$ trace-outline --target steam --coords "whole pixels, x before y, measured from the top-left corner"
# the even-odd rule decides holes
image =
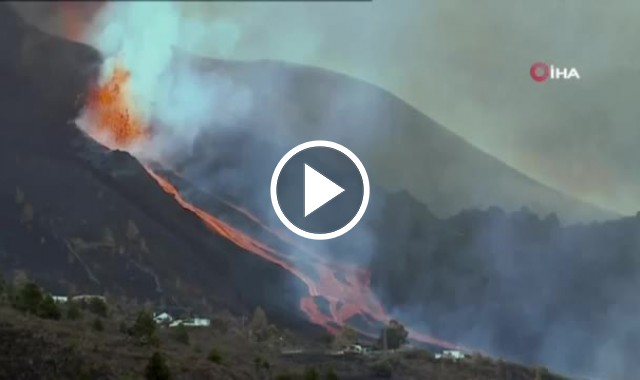
[[[152,129],[150,138],[126,148],[139,159],[147,160],[168,159],[173,155],[190,149],[197,136],[208,127],[223,127],[235,122],[249,112],[252,102],[251,92],[245,87],[238,86],[228,78],[210,71],[198,70],[193,59],[188,59],[178,48],[200,45],[208,41],[210,29],[219,32],[213,42],[220,43],[220,51],[230,51],[238,37],[238,31],[229,24],[221,24],[212,28],[199,21],[183,17],[178,6],[170,2],[114,2],[106,5],[99,13],[85,36],[86,41],[99,50],[104,59],[100,81],[106,81],[118,66],[126,68],[131,75],[127,90],[133,113]],[[90,128],[88,119],[82,115],[78,122],[82,129]]]
[[[229,20],[209,25],[182,15],[174,2],[115,2],[106,5],[98,15],[86,38],[104,57],[103,80],[108,77],[119,62],[131,72],[130,95],[137,114],[152,130],[151,138],[130,146],[131,153],[142,160],[160,160],[171,163],[184,154],[199,148],[199,162],[189,162],[184,173],[189,180],[206,189],[215,189],[215,193],[240,194],[243,203],[266,214],[270,225],[279,225],[266,198],[268,192],[264,175],[270,175],[276,156],[266,159],[250,153],[261,147],[250,146],[242,157],[247,159],[211,177],[210,163],[225,153],[219,150],[208,150],[208,141],[200,139],[209,132],[241,128],[262,119],[278,124],[273,130],[286,135],[282,145],[290,148],[293,143],[308,138],[330,138],[349,145],[357,154],[366,159],[375,139],[383,140],[389,131],[354,130],[359,125],[389,125],[390,118],[384,111],[372,106],[378,99],[366,88],[357,86],[320,107],[320,96],[309,95],[304,99],[297,99],[304,110],[283,108],[289,99],[283,96],[280,103],[269,98],[270,91],[291,87],[301,73],[297,67],[288,74],[267,68],[263,79],[248,86],[214,70],[201,70],[197,61],[183,57],[177,47],[192,50],[208,44],[218,56],[231,56],[242,35],[241,30]],[[520,319],[514,318],[511,323],[522,321],[533,330],[543,331],[545,340],[536,359],[559,368],[574,368],[580,366],[558,357],[559,347],[582,346],[584,336],[576,336],[587,329],[570,329],[568,318],[548,329],[533,307]],[[378,248],[378,240],[367,224],[361,224],[346,237],[330,243],[312,243],[318,251],[347,252],[359,262],[366,262],[370,254]],[[615,373],[617,366],[623,366],[630,361],[621,357],[617,338],[637,330],[636,325],[626,320],[601,334],[602,338],[608,338],[594,356],[594,365],[607,374]],[[547,286],[534,287],[524,282],[505,282],[495,292],[500,296],[517,288],[543,305],[554,299],[552,295],[560,288],[552,285],[544,267],[536,271],[543,280],[530,282]],[[494,318],[488,305],[478,317],[478,322],[470,327],[466,341],[485,345],[492,340],[494,324],[503,332],[505,326],[498,323],[480,323]],[[522,278],[536,266],[532,264],[517,266],[506,253],[498,259],[482,258],[492,278],[511,277],[514,271],[524,271]],[[458,330],[467,317],[477,311],[470,308],[441,313],[443,319]],[[499,232],[489,237],[496,239],[490,244],[501,247],[500,252],[518,252],[518,244],[503,241],[503,232],[487,224],[486,229]],[[437,317],[422,310],[405,310],[405,316],[415,316],[414,321],[428,319],[432,324]],[[423,265],[420,272],[424,277],[440,275],[431,266]],[[373,220],[379,211],[374,207],[381,204],[372,201],[368,214]],[[345,89],[322,78],[322,86],[334,86],[335,93]],[[407,162],[396,150],[395,155],[381,155]],[[83,117],[77,123],[83,128],[91,128]],[[546,254],[556,254],[560,249],[556,246]],[[414,143],[425,144],[424,139],[414,138]],[[419,164],[406,169],[424,170]],[[409,152],[407,141],[398,142]],[[358,123],[355,119],[372,121],[368,123]],[[407,224],[406,231],[411,231],[413,227]],[[263,91],[256,96],[256,87]],[[416,293],[425,290],[416,286]],[[389,253],[398,249],[390,246]],[[619,314],[613,307],[609,312]],[[301,264],[306,263],[300,255]]]

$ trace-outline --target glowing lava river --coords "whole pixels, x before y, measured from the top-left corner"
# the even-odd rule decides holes
[[[195,215],[214,233],[221,235],[241,248],[283,268],[306,284],[308,294],[300,299],[299,307],[311,322],[324,327],[331,332],[335,332],[342,326],[348,325],[362,333],[371,336],[373,329],[365,331],[349,323],[356,318],[372,327],[387,322],[390,318],[370,287],[370,272],[352,265],[330,262],[326,257],[294,243],[277,231],[272,229],[246,210],[225,202],[229,206],[260,227],[271,240],[292,248],[287,251],[295,251],[295,255],[287,254],[254,238],[247,233],[223,221],[187,200],[167,177],[160,174],[161,170],[154,170],[149,165],[145,165],[146,170],[162,189],[173,197],[182,207]],[[133,111],[127,94],[128,72],[121,67],[116,67],[103,83],[95,87],[89,95],[85,112],[90,128],[84,128],[93,138],[109,148],[127,150],[128,144],[148,137],[148,130]],[[457,347],[456,345],[409,330],[411,339],[428,344],[449,348]]]

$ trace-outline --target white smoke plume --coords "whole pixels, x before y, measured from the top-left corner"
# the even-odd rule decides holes
[[[99,50],[104,59],[100,81],[104,82],[112,75],[116,66],[123,67],[131,74],[128,89],[133,113],[152,129],[152,137],[126,148],[139,159],[167,159],[176,152],[188,150],[195,139],[204,128],[216,126],[223,127],[248,114],[252,103],[252,96],[249,90],[216,73],[196,68],[194,59],[178,49],[204,44],[210,41],[219,44],[221,52],[231,50],[238,37],[238,31],[232,25],[206,25],[202,22],[184,17],[177,5],[171,2],[113,2],[104,6],[87,32],[85,40]],[[77,122],[84,129],[91,128],[88,118],[84,114]],[[216,39],[209,37],[212,31],[216,31]]]

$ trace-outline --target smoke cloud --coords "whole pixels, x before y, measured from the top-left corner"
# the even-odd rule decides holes
[[[283,140],[281,149],[300,139],[344,132],[345,110],[369,101],[356,91],[311,115],[297,115],[300,110],[270,107],[268,91],[278,91],[298,78],[273,71],[259,96],[246,86],[219,73],[198,70],[194,61],[176,58],[176,47],[217,56],[247,59],[275,58],[328,67],[383,85],[397,93],[486,151],[539,178],[571,193],[626,213],[636,210],[639,179],[636,174],[638,130],[635,126],[638,108],[627,103],[637,98],[637,76],[631,75],[637,58],[620,37],[635,37],[636,25],[628,12],[613,9],[595,1],[538,2],[527,5],[507,1],[490,5],[451,0],[447,2],[399,1],[364,4],[288,5],[197,4],[113,2],[104,7],[89,30],[87,40],[105,55],[105,77],[120,59],[132,73],[131,91],[137,111],[154,129],[153,138],[132,150],[140,158],[169,160],[194,150],[210,152],[201,162],[185,164],[185,174],[200,187],[240,196],[249,206],[270,212],[266,188],[255,187],[273,169],[273,162],[251,154],[261,145],[244,146],[239,154],[243,159],[212,177],[212,162],[225,155],[224,146],[209,147],[202,134],[255,124],[262,108],[274,113],[273,122],[286,121],[270,130],[303,131],[297,120],[319,119],[318,128]],[[519,317],[506,321],[513,325],[491,322],[506,314],[501,310],[463,308],[441,312],[442,321],[434,321],[432,310],[402,310],[409,316],[457,329],[473,315],[479,321],[460,333],[466,341],[485,345],[507,328],[513,333],[526,329],[544,335],[544,342],[536,350],[535,360],[571,370],[585,362],[559,357],[572,352],[557,347],[583,347],[590,329],[576,328],[570,306],[576,302],[570,295],[559,304],[554,296],[570,274],[585,280],[578,283],[598,287],[601,275],[596,259],[607,255],[608,245],[591,247],[591,266],[577,267],[560,255],[565,243],[549,242],[541,252],[522,252],[520,239],[504,239],[511,231],[486,224],[483,237],[491,242],[468,243],[475,259],[486,248],[495,247],[496,255],[479,260],[494,283],[495,299],[520,300],[524,293],[535,305],[513,306]],[[637,275],[624,282],[615,282],[615,272],[604,296],[614,299],[603,310],[607,315],[597,338],[603,343],[589,354],[595,368],[606,375],[625,373],[625,367],[632,364],[619,342],[630,333],[637,334],[638,327],[625,305],[637,306],[629,289],[638,288]],[[536,87],[526,75],[530,62],[541,59],[578,67],[584,80],[575,85],[553,84]],[[334,246],[336,252],[347,252],[365,262],[379,242],[365,226]],[[359,155],[376,139],[383,140],[387,130],[369,134],[364,129],[352,146]],[[401,169],[416,181],[406,186],[414,190],[434,185],[420,182],[422,167],[403,164]],[[546,324],[536,305],[549,305],[570,316],[556,319],[553,325]],[[433,266],[413,264],[421,281],[443,276]],[[549,275],[559,260],[566,272],[551,281]],[[481,271],[459,259],[457,264],[469,274]],[[397,156],[389,151],[387,166],[397,171]],[[371,109],[367,117],[374,121],[386,116]],[[416,229],[411,224],[397,222],[397,227],[410,232]],[[421,295],[426,287],[417,286],[411,290]],[[458,251],[448,250],[446,255],[461,257]],[[589,229],[575,241],[592,235]],[[398,246],[389,246],[387,252],[398,252]],[[417,248],[434,247],[429,241]],[[586,250],[576,248],[577,258]]]
[[[151,137],[128,148],[133,154],[142,159],[167,160],[173,155],[190,150],[197,136],[206,128],[227,126],[247,114],[251,108],[252,96],[249,89],[238,86],[229,79],[213,72],[199,69],[193,59],[188,59],[179,47],[202,44],[208,38],[210,29],[201,22],[183,17],[178,6],[171,2],[114,2],[103,6],[85,33],[83,39],[99,50],[104,59],[100,81],[105,82],[112,76],[116,67],[124,67],[131,75],[126,87],[132,113],[151,129]],[[235,30],[229,30],[224,24],[212,29],[219,31],[217,42],[221,44],[221,51],[233,48]],[[82,128],[91,128],[87,118],[81,117],[78,123]]]

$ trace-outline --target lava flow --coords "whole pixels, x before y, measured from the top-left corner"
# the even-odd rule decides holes
[[[333,332],[352,321],[354,317],[360,317],[372,327],[377,323],[389,321],[389,317],[369,286],[370,273],[354,266],[330,262],[323,256],[289,240],[281,233],[270,228],[249,212],[225,202],[256,224],[273,238],[295,251],[295,255],[288,255],[253,238],[247,233],[224,222],[188,201],[170,181],[145,165],[150,176],[185,209],[193,213],[212,231],[224,237],[243,249],[280,266],[301,280],[308,288],[308,295],[300,299],[300,308],[313,323],[320,325]],[[116,67],[104,84],[96,86],[91,93],[85,110],[92,122],[87,132],[98,141],[110,148],[126,149],[147,136],[149,130],[135,113],[127,91],[129,72],[121,67]],[[427,343],[445,347],[455,347],[455,345],[410,331],[412,338]],[[371,335],[373,330],[364,331],[357,329],[364,334]]]
[[[140,117],[134,111],[128,90],[128,86],[130,79],[130,72],[120,65],[116,64],[107,80],[97,85],[91,90],[87,99],[86,115],[89,127],[88,133],[100,143],[111,148],[115,147],[125,149],[148,136],[149,132]]]

